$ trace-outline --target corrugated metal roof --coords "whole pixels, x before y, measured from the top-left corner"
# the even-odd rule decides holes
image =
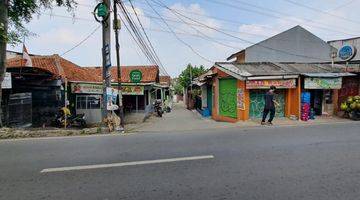
[[[352,76],[356,76],[356,74],[348,73],[303,73],[302,75],[310,77],[327,77],[332,78],[332,77],[336,78],[337,77]]]
[[[269,62],[249,63],[220,62],[215,64],[217,66],[225,72],[234,77],[240,79],[246,79],[247,77],[260,76],[273,76],[296,75],[301,75],[305,73],[323,74],[325,73],[330,74],[335,73],[338,77],[342,72],[346,72],[346,67],[342,65],[321,64],[303,63],[273,63]]]
[[[331,64],[325,64],[307,63],[274,63],[277,65],[287,71],[290,71],[296,73],[317,73],[340,72],[344,71],[345,67],[341,65],[334,65],[334,67],[333,68]]]

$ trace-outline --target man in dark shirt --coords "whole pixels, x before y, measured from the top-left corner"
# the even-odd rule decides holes
[[[264,107],[262,120],[261,124],[264,125],[266,124],[265,121],[269,112],[270,112],[270,117],[267,124],[272,125],[272,122],[275,115],[275,104],[277,104],[277,103],[274,99],[274,92],[276,88],[275,86],[271,86],[269,91],[266,94],[264,99],[265,101],[265,105]]]

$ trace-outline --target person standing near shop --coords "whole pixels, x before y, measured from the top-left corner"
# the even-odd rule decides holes
[[[274,99],[274,93],[276,89],[276,87],[274,86],[270,86],[270,90],[266,93],[264,98],[265,102],[265,106],[264,107],[262,120],[261,124],[264,125],[268,124],[269,125],[273,125],[272,122],[274,118],[275,114],[275,104],[278,105],[278,104]],[[269,114],[270,111],[270,116],[268,121],[267,123],[265,122],[268,114]]]

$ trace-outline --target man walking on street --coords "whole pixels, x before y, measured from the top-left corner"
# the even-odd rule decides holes
[[[274,93],[276,88],[275,86],[271,86],[269,91],[266,93],[265,98],[265,106],[263,111],[263,115],[261,124],[263,125],[267,125],[266,124],[265,122],[268,114],[270,111],[270,116],[267,124],[270,125],[272,125],[272,122],[275,115],[275,104],[278,105],[278,104],[274,99]]]

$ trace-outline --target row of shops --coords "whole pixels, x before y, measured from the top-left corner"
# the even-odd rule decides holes
[[[20,57],[12,58],[7,60],[7,71],[10,75],[11,88],[3,89],[3,106],[5,123],[11,126],[21,126],[24,122],[24,117],[21,113],[30,113],[31,117],[26,121],[34,126],[38,126],[49,125],[55,114],[65,103],[65,95],[69,102],[69,107],[72,113],[80,114],[84,113],[88,124],[98,123],[102,121],[101,117],[102,101],[103,96],[102,71],[102,67],[81,67],[57,55],[51,56],[31,56],[33,67],[28,67],[24,65],[24,60]],[[121,66],[121,89],[123,97],[122,102],[124,107],[125,117],[132,113],[144,113],[147,109],[155,100],[160,99],[164,102],[171,98],[170,85],[170,77],[163,77],[159,75],[159,66]],[[8,103],[13,97],[20,94],[27,94],[30,101],[30,106],[25,107],[21,102],[13,106],[17,108],[27,108],[26,112],[20,112],[15,113],[11,112],[12,108]],[[113,77],[117,77],[117,71],[115,67],[111,67],[110,71],[112,79],[111,92],[108,96],[112,95],[114,104],[120,103],[117,95],[118,81]],[[136,76],[136,81],[130,76]]]
[[[360,95],[360,58],[358,52],[360,38],[353,38],[326,42],[301,26],[296,26],[241,50],[227,58],[228,62],[217,62],[204,74],[195,81],[199,88],[201,101],[197,101],[197,109],[205,116],[211,116],[214,120],[233,122],[244,120],[261,118],[264,106],[264,95],[272,85],[277,88],[275,98],[279,104],[276,108],[276,116],[296,119],[307,120],[322,115],[329,116],[339,114],[341,105],[349,97]]]
[[[346,67],[339,65],[324,64],[280,63],[245,63],[223,62],[221,63],[216,63],[209,71],[198,78],[197,83],[201,90],[201,107],[202,113],[209,113],[214,120],[222,121],[235,122],[241,120],[256,119],[261,118],[264,106],[264,95],[272,85],[277,88],[275,98],[279,105],[276,106],[276,117],[286,117],[300,119],[304,115],[302,105],[302,94],[307,93],[310,108],[315,115],[333,115],[339,112],[339,104],[343,99],[344,93],[350,91],[357,95],[359,91],[360,79],[358,74],[346,72]]]

